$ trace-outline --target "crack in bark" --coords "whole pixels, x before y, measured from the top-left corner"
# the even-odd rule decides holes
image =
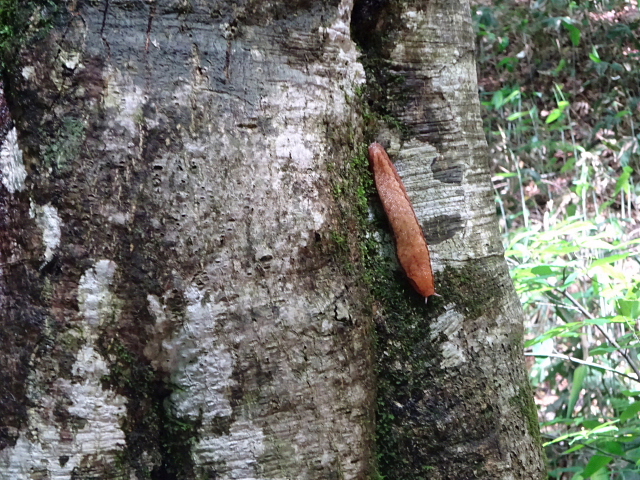
[[[111,58],[111,51],[109,42],[108,42],[104,33],[109,6],[109,0],[105,0],[105,7],[103,12],[103,16],[100,31],[100,36],[106,48],[107,52],[107,58]]]
[[[153,24],[153,20],[156,14],[156,10],[157,6],[155,0],[150,0],[149,14],[146,32],[146,36],[144,57],[145,69],[146,71],[145,86],[144,90],[146,95],[150,92],[151,88],[152,70],[151,65],[149,61],[149,50],[151,41],[150,36]]]
[[[155,1],[151,3],[151,4],[149,12],[149,16],[148,21],[146,33],[145,51],[145,55],[148,54],[149,50],[150,40],[150,33],[152,29],[153,18],[154,18],[156,11],[156,5]],[[104,28],[104,24],[103,22],[103,26]]]

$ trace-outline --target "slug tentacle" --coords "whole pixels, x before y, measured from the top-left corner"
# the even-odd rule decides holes
[[[406,190],[398,173],[381,144],[374,143],[369,146],[369,159],[373,171],[376,187],[395,237],[398,259],[404,271],[415,290],[426,298],[435,294],[434,281],[428,248],[423,232],[419,224]]]

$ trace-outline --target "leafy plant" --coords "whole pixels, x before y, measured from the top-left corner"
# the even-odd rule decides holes
[[[640,399],[634,403],[635,397],[640,394],[638,351],[640,344],[636,322],[640,306],[640,277],[623,273],[638,270],[636,257],[640,240],[621,241],[616,238],[624,235],[617,220],[584,221],[576,216],[552,225],[545,230],[539,225],[513,232],[506,250],[507,259],[512,266],[512,274],[526,311],[533,320],[530,325],[531,338],[526,344],[528,355],[538,359],[531,369],[532,382],[556,400],[543,412],[549,420],[543,423],[543,432],[549,440],[546,445],[559,462],[571,462],[571,469],[555,468],[551,478],[565,478],[559,475],[570,471],[577,475],[571,478],[588,478],[601,469],[619,472],[636,471],[636,462],[640,462],[640,442],[634,442],[640,434],[640,423],[632,413],[640,411]]]
[[[493,181],[511,272],[527,317],[528,340],[525,346],[540,413],[541,427],[550,464],[550,479],[640,479],[640,375],[638,319],[640,315],[640,285],[638,192],[638,106],[640,102],[640,45],[636,33],[640,27],[640,16],[635,5],[625,1],[581,2],[566,0],[536,0],[529,2],[494,1],[471,6],[476,25],[479,81],[486,133],[493,160]]]

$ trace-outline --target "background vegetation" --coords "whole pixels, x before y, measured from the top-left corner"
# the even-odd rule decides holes
[[[640,374],[638,318],[640,314],[640,229],[638,208],[640,153],[638,146],[640,139],[640,15],[636,1],[496,0],[492,2],[475,0],[471,7],[477,31],[478,70],[486,133],[493,159],[493,180],[508,262],[528,319],[526,348],[550,470],[549,479],[640,479]]]

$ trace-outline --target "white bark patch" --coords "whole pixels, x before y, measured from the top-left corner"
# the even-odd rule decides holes
[[[48,262],[52,259],[56,249],[59,245],[61,236],[61,221],[56,208],[48,204],[41,206],[31,203],[30,216],[35,219],[37,224],[42,232],[42,237],[45,248],[44,259]]]
[[[461,344],[461,331],[463,324],[464,316],[455,310],[449,305],[444,313],[438,317],[431,327],[431,339],[435,340],[439,335],[443,334],[449,339],[441,343],[441,351],[442,357],[441,368],[447,368],[456,367],[466,362],[463,346]]]
[[[125,447],[125,435],[120,426],[126,412],[126,398],[102,388],[101,379],[109,370],[103,358],[91,346],[85,346],[79,353],[73,366],[74,381],[59,379],[53,390],[64,395],[71,404],[67,409],[71,416],[66,424],[56,422],[53,417],[56,398],[37,394],[34,387],[30,388],[29,396],[34,405],[28,412],[28,428],[21,433],[14,447],[5,448],[0,454],[0,480],[31,480],[35,478],[46,478],[52,480],[71,480],[75,468],[93,462],[100,462],[107,465],[115,463],[115,453]]]
[[[32,76],[34,76],[36,72],[35,71],[35,67],[31,66],[25,66],[24,68],[23,66],[21,73],[24,79],[26,80],[30,80]]]
[[[110,222],[114,223],[118,225],[125,225],[131,221],[132,217],[132,213],[119,210],[115,205],[110,205],[106,204],[101,206],[100,213]]]
[[[80,52],[71,52],[61,51],[60,54],[59,59],[66,68],[70,70],[75,70],[79,65],[81,66],[80,60],[81,56]]]
[[[162,370],[169,371],[172,363],[171,358],[176,355],[169,355],[176,350],[168,343],[165,340],[171,328],[172,323],[166,313],[162,304],[157,296],[148,294],[147,297],[149,311],[156,321],[152,333],[152,338],[146,343],[143,354],[151,361],[152,367],[156,370]]]
[[[27,176],[27,172],[23,162],[23,154],[18,144],[17,130],[14,126],[8,133],[0,149],[0,176],[3,184],[8,191],[13,194],[17,191],[22,191],[25,187],[25,181]]]
[[[99,260],[92,269],[87,270],[80,280],[78,288],[78,299],[80,311],[86,321],[87,333],[91,335],[97,335],[97,328],[106,320],[111,319],[114,313],[115,304],[113,295],[109,290],[115,271],[116,265],[113,261],[107,260]]]
[[[136,85],[133,81],[130,76],[126,75],[111,66],[106,76],[106,83],[105,92],[103,100],[105,107],[115,109],[117,114],[110,116],[113,120],[113,122],[127,129],[130,135],[134,137],[138,135],[140,123],[142,120],[142,107],[147,100],[142,88]]]
[[[72,368],[73,373],[82,381],[70,385],[69,396],[74,404],[67,410],[72,414],[87,421],[86,427],[77,432],[76,441],[82,448],[83,454],[97,454],[103,451],[117,450],[125,445],[125,436],[120,426],[120,421],[124,418],[126,411],[126,398],[111,391],[102,389],[101,378],[110,373],[104,358],[91,346],[87,345],[81,349]]]
[[[217,437],[207,437],[198,442],[194,449],[194,454],[198,459],[198,465],[224,464],[229,472],[223,479],[264,480],[256,474],[257,466],[257,460],[264,452],[264,435],[262,430],[253,425],[251,421],[241,420],[231,424],[229,435],[224,435]]]
[[[6,448],[0,452],[0,480],[31,480],[35,478],[46,478],[52,480],[70,480],[78,468],[94,464],[107,471],[110,465],[116,468],[116,454],[126,446],[125,435],[120,426],[126,415],[126,398],[102,387],[102,378],[110,373],[106,360],[93,348],[93,342],[98,335],[97,326],[115,314],[115,299],[109,289],[116,267],[115,263],[109,260],[100,260],[81,277],[78,292],[80,310],[86,321],[85,333],[87,341],[79,350],[71,370],[72,379],[59,378],[50,385],[42,377],[42,368],[35,368],[27,382],[29,389],[27,395],[32,406],[28,411],[28,426],[19,436],[15,446]],[[54,411],[64,405],[69,416],[62,421],[57,420]]]
[[[205,298],[205,293],[192,285],[185,293],[187,302],[186,319],[183,326],[174,339],[166,341],[163,345],[164,354],[168,357],[171,370],[175,372],[172,381],[182,387],[172,394],[172,399],[179,412],[196,420],[203,411],[203,425],[208,425],[217,418],[229,416],[233,413],[227,395],[232,385],[233,359],[228,347],[222,344],[215,331],[219,316],[224,310]]]
[[[304,145],[306,140],[312,143],[314,139],[301,137],[294,127],[292,127],[277,137],[275,141],[276,155],[283,159],[294,159],[301,169],[311,169],[313,166],[314,153]]]
[[[263,108],[269,111],[279,111],[279,115],[273,118],[274,128],[281,132],[277,137],[269,139],[271,146],[264,156],[269,168],[258,167],[262,170],[256,177],[262,182],[270,184],[270,190],[274,192],[286,192],[290,190],[290,175],[289,171],[292,167],[299,171],[305,172],[305,184],[300,188],[307,192],[305,197],[300,199],[288,213],[292,218],[282,215],[275,221],[282,223],[304,219],[309,222],[309,229],[320,230],[326,221],[325,215],[315,207],[320,201],[317,197],[317,189],[314,185],[320,178],[318,162],[325,155],[322,151],[323,140],[319,135],[308,133],[313,130],[308,127],[309,118],[322,118],[326,113],[327,98],[321,88],[310,90],[301,84],[299,89],[277,85],[277,92],[263,98],[261,102]],[[347,110],[344,95],[332,97],[330,102],[335,111],[331,113],[339,117],[339,113]],[[328,87],[326,79],[311,76],[312,81]]]
[[[356,47],[351,38],[350,29],[350,15],[353,8],[353,0],[342,0],[338,8],[339,13],[338,16],[330,26],[326,28],[320,28],[320,33],[328,36],[330,41],[339,47],[339,52],[338,57],[339,61],[344,63],[345,71],[347,78],[354,84],[360,84],[364,83],[366,78],[363,66],[358,60],[358,52]]]
[[[232,378],[234,363],[232,352],[216,332],[227,311],[209,299],[206,293],[193,284],[186,291],[186,317],[181,328],[173,338],[164,340],[160,349],[147,349],[144,354],[156,356],[151,361],[162,363],[173,372],[172,383],[178,386],[171,397],[178,415],[194,419],[201,418],[203,432],[209,432],[214,422],[232,415],[232,408],[228,397],[234,382]],[[229,433],[222,435],[203,435],[195,445],[192,454],[197,465],[216,465],[226,472],[224,478],[232,479],[255,480],[260,478],[257,472],[259,456],[264,452],[264,432],[243,415],[229,425]],[[148,296],[149,309],[156,320],[156,331],[163,332],[168,322],[168,314],[157,297]]]

